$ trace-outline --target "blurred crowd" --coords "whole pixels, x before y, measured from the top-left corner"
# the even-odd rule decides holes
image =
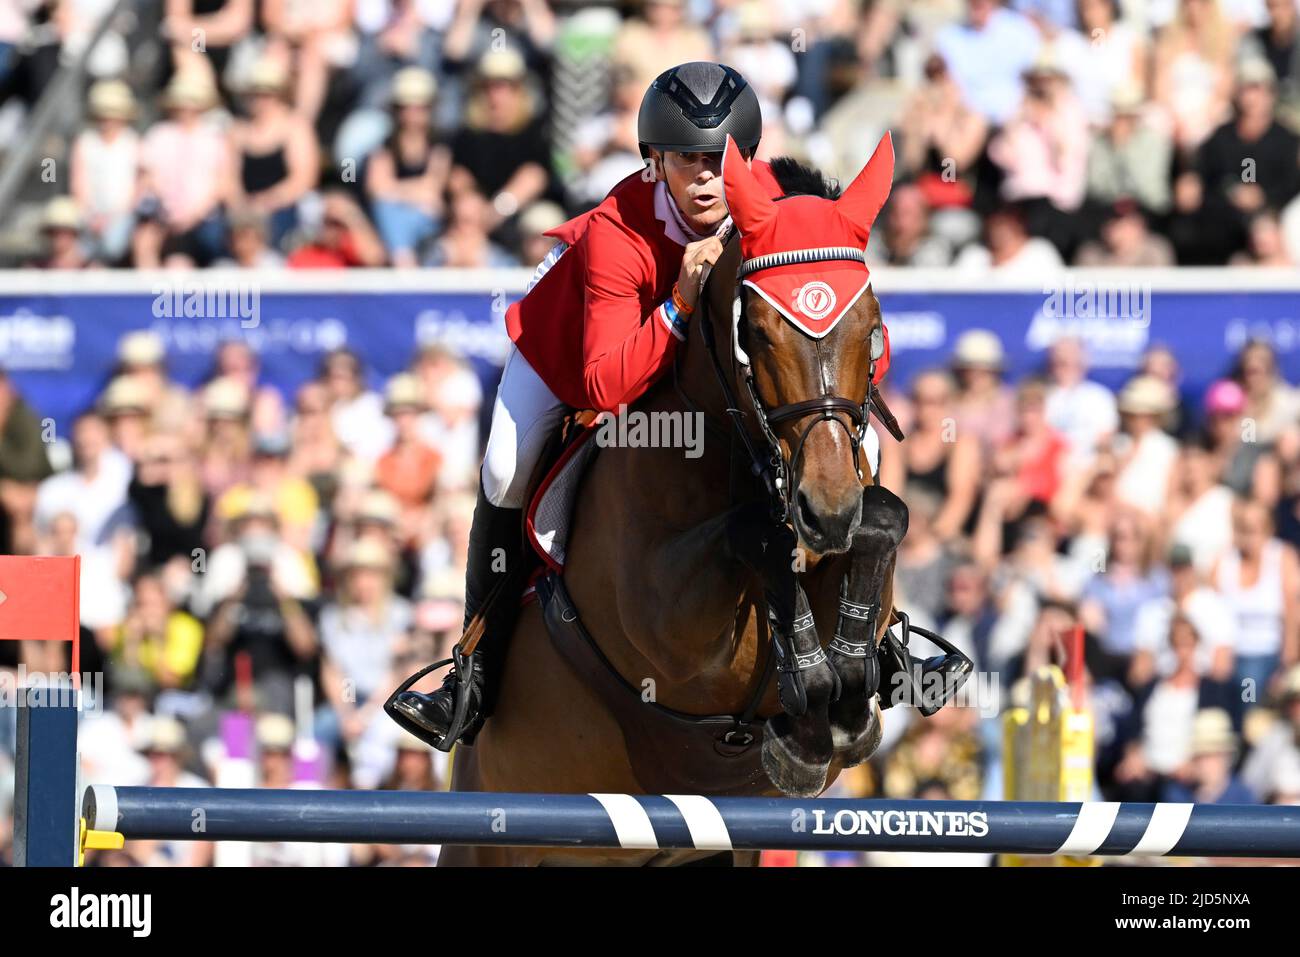
[[[1084,629],[1082,692],[1096,724],[1096,793],[1105,800],[1219,803],[1297,803],[1300,794],[1300,392],[1280,375],[1273,349],[1261,340],[1247,344],[1203,394],[1186,393],[1171,351],[1154,345],[1118,394],[1089,378],[1086,345],[1062,338],[1047,351],[1042,373],[1008,382],[1001,338],[978,328],[955,341],[949,364],[892,384],[891,401],[908,436],[901,445],[885,437],[880,479],[907,502],[911,520],[897,563],[895,603],[960,646],[999,695],[971,699],[979,708],[947,708],[928,722],[897,708],[887,712],[883,755],[843,785],[848,790],[897,797],[1001,798],[1002,711],[1026,701],[1026,678],[1046,664],[1066,665],[1073,629]]]
[[[879,262],[1030,274],[1063,264],[1133,266],[1204,264],[1287,266],[1300,261],[1300,21],[1297,0],[827,0],[809,4],[762,0],[641,0],[625,7],[580,5],[556,0],[165,0],[159,19],[135,18],[136,34],[149,25],[157,48],[144,66],[131,30],[111,28],[88,62],[84,127],[51,146],[64,169],[40,220],[45,246],[31,263],[46,266],[306,268],[535,265],[546,230],[599,201],[615,183],[641,166],[635,125],[641,96],[657,73],[681,61],[714,58],[737,67],[759,91],[766,125],[759,157],[792,154],[845,181],[857,172],[886,128],[897,136],[900,175],[872,252]],[[21,138],[25,114],[62,64],[74,60],[107,4],[82,0],[7,0],[0,4],[0,97],[12,116],[0,126]]]
[[[103,689],[88,685],[99,706],[80,723],[84,776],[90,782],[174,784],[228,779],[230,760],[253,752],[259,762],[250,779],[263,787],[299,783],[370,788],[446,786],[445,758],[400,732],[380,708],[400,680],[446,653],[460,634],[466,553],[480,453],[478,376],[460,358],[435,346],[418,352],[406,370],[374,389],[356,355],[340,350],[323,356],[318,374],[287,399],[261,383],[258,356],[241,341],[221,346],[209,379],[190,390],[170,380],[162,340],[149,330],[122,337],[114,374],[94,406],[77,416],[57,442],[8,377],[0,375],[0,553],[81,555],[82,672],[104,674]],[[0,670],[66,671],[67,648],[56,643],[0,642]],[[193,861],[212,851],[169,845],[138,851],[148,863]],[[257,852],[260,863],[309,863],[320,850],[268,847]],[[0,764],[12,763],[14,710],[0,708]],[[251,740],[232,741],[227,724],[230,714],[252,714]],[[402,849],[374,850],[386,860]]]

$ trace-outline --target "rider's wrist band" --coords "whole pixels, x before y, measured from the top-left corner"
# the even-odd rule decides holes
[[[694,310],[694,305],[688,305],[680,293],[679,284],[675,283],[671,292],[671,300],[679,312],[686,316],[690,316]]]
[[[659,310],[665,323],[673,334],[680,340],[686,340],[687,317],[681,313],[673,298],[670,298],[662,303]]]

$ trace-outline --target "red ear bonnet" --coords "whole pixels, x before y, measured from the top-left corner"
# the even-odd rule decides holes
[[[800,250],[824,250],[865,251],[874,221],[891,191],[894,163],[892,136],[887,132],[864,168],[837,200],[798,195],[774,201],[745,162],[732,138],[728,137],[722,168],[724,195],[732,220],[740,234],[744,261]],[[825,337],[869,285],[869,272],[864,262],[851,259],[830,259],[822,261],[778,264],[755,270],[742,282],[765,299],[788,320],[813,338]]]

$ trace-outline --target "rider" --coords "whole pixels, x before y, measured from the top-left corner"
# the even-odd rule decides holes
[[[466,627],[521,547],[522,515],[528,483],[550,437],[570,408],[613,411],[636,400],[669,368],[695,308],[702,276],[724,251],[718,233],[729,218],[722,195],[721,158],[730,134],[773,197],[781,192],[766,163],[752,160],[763,128],[756,92],[734,68],[707,62],[689,62],[665,71],[650,85],[639,110],[638,131],[645,168],[620,181],[599,206],[547,233],[560,240],[535,271],[524,298],[507,309],[506,324],[514,345],[506,361],[495,402],[469,545],[465,606]],[[504,596],[494,604],[474,653],[463,738],[471,740],[481,722],[487,665],[498,666],[513,619],[502,606],[517,605],[517,596]],[[434,746],[446,749],[460,675],[453,671],[434,694],[405,691],[395,703],[412,730]]]
[[[448,674],[440,689],[430,694],[406,690],[394,698],[392,713],[407,730],[443,751],[460,739],[470,744],[488,713],[520,597],[503,593],[484,603],[522,549],[522,518],[529,481],[550,438],[570,408],[615,412],[639,398],[670,366],[695,309],[703,276],[724,251],[719,233],[730,223],[722,192],[721,160],[730,135],[761,184],[775,198],[783,193],[767,163],[753,159],[763,128],[757,96],[742,76],[729,66],[693,61],[673,68],[655,78],[638,111],[638,133],[646,168],[623,179],[596,208],[548,232],[560,241],[537,267],[523,299],[508,307],[505,325],[514,345],[506,361],[496,398],[470,538],[465,601],[465,628],[483,608],[483,631],[475,649]],[[466,669],[470,682],[457,700]]]

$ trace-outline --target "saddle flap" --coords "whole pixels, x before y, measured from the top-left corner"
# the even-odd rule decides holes
[[[573,513],[582,477],[600,446],[591,440],[597,431],[594,418],[586,423],[575,419],[575,426],[582,429],[568,443],[536,489],[532,497],[526,519],[526,530],[529,542],[550,569],[558,572],[564,567]]]

